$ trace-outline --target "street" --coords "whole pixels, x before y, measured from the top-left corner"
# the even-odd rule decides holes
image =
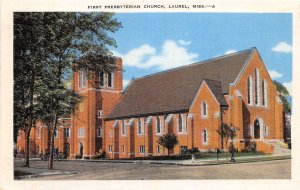
[[[150,180],[154,179],[158,180],[171,179],[291,179],[291,162],[290,158],[285,160],[271,161],[236,164],[217,165],[199,166],[185,166],[162,164],[136,163],[124,163],[102,162],[78,161],[55,161],[54,166],[55,171],[64,171],[77,172],[74,174],[56,175],[31,178],[26,178],[23,180],[77,180],[81,179],[86,180]],[[47,161],[31,161],[31,167],[28,171],[34,172],[39,170],[43,171],[47,171]],[[21,162],[15,161],[15,170],[22,170]]]

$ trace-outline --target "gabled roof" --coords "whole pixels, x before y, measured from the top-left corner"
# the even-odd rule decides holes
[[[221,106],[228,106],[228,105],[222,93],[222,91],[221,82],[219,81],[208,79],[203,79],[210,89],[215,97],[216,97],[217,100]]]
[[[119,102],[107,117],[106,119],[115,119],[135,117],[159,114],[164,113],[172,113],[188,111],[201,83],[205,79],[209,79],[211,80],[206,80],[210,88],[218,100],[220,105],[225,104],[223,94],[227,94],[229,89],[229,84],[233,83],[238,76],[242,69],[244,64],[246,64],[248,60],[255,48],[252,48],[239,52],[196,63],[146,76],[136,79],[130,84]]]

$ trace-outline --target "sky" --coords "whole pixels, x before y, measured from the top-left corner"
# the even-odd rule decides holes
[[[118,48],[111,48],[114,55],[122,57],[124,70],[123,77],[124,88],[131,79],[200,61],[202,61],[227,54],[255,47],[257,48],[273,80],[279,81],[288,89],[291,95],[292,67],[292,15],[284,13],[276,14],[272,13],[184,13],[119,13],[114,16],[124,25],[115,33],[109,35],[117,41]]]

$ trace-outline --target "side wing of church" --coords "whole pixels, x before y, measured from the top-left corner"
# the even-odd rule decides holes
[[[167,133],[174,133],[177,137],[179,142],[174,149],[170,150],[170,154],[180,154],[182,150],[197,148],[201,151],[214,151],[218,149],[227,148],[217,132],[222,123],[239,128],[238,134],[234,139],[235,147],[240,150],[245,148],[251,142],[256,142],[258,152],[272,153],[273,149],[272,142],[283,141],[284,116],[282,103],[256,47],[243,51],[169,70],[138,78],[132,81],[124,91],[122,87],[122,60],[118,58],[113,58],[119,69],[112,73],[100,73],[96,76],[99,82],[97,88],[86,77],[85,72],[74,73],[73,82],[73,88],[85,97],[84,101],[70,119],[70,125],[61,125],[61,131],[66,134],[57,137],[57,148],[62,152],[66,151],[71,158],[81,154],[84,158],[92,158],[104,151],[111,159],[142,157],[164,155],[168,154],[167,150],[157,143],[160,136]],[[46,136],[44,131],[42,140],[38,141],[38,152],[45,151],[45,142]]]

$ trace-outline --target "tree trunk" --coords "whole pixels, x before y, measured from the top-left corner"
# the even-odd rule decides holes
[[[29,129],[25,131],[25,139],[26,137],[25,142],[25,156],[24,167],[30,167],[29,158],[30,154],[29,156],[30,152],[30,136],[31,126]]]
[[[54,120],[54,124],[52,125],[51,134],[50,149],[50,153],[48,165],[48,169],[51,169],[52,171],[53,167],[54,153],[54,138],[57,122],[57,114],[55,114]]]

